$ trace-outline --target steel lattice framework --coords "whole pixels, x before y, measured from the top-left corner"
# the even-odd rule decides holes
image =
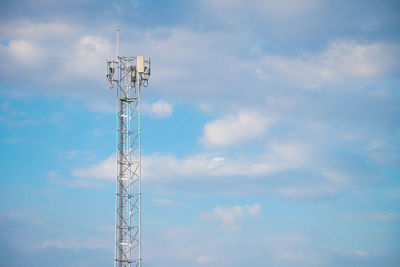
[[[116,88],[117,98],[117,136],[118,140],[117,151],[116,211],[115,226],[115,250],[114,267],[121,267],[136,266],[141,267],[142,258],[141,257],[141,139],[140,116],[140,105],[141,87],[147,87],[150,74],[150,59],[146,59],[142,56],[134,57],[119,57],[117,51],[117,56],[116,60],[107,60],[107,77],[110,83],[110,88]]]

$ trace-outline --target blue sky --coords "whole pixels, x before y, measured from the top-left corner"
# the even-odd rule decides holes
[[[105,77],[105,58],[115,55],[116,26],[120,25],[120,54],[128,56],[144,55],[152,58],[152,74],[149,87],[143,92],[142,146],[143,150],[143,248],[144,266],[186,267],[199,266],[400,266],[400,82],[400,5],[398,1],[302,1],[220,0],[176,1],[166,0],[96,1],[84,0],[62,1],[6,1],[0,3],[0,151],[1,158],[0,201],[0,266],[109,266],[113,265],[115,182],[115,92],[108,87]]]

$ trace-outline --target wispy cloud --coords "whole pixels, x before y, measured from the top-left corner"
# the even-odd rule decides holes
[[[32,68],[41,64],[41,60],[43,52],[42,48],[37,46],[29,41],[23,40],[13,40],[9,42],[8,46],[0,46],[0,54],[10,56],[10,60],[14,60],[14,61],[19,63],[21,66],[26,67]]]
[[[220,224],[221,229],[225,231],[233,231],[239,229],[239,221],[246,217],[254,218],[258,218],[261,214],[261,205],[257,203],[253,205],[240,206],[240,205],[228,207],[217,206],[210,212],[206,212],[200,213],[200,218],[201,218],[207,221],[213,220],[217,220]]]
[[[208,123],[204,127],[204,132],[201,141],[210,146],[222,146],[237,145],[243,142],[256,137],[264,133],[272,120],[256,112],[248,110],[239,111],[235,116],[228,116],[224,118],[218,119]]]
[[[168,199],[160,198],[157,198],[153,199],[153,201],[154,202],[161,205],[172,206],[178,206],[184,204],[181,202],[177,201]]]
[[[161,179],[165,181],[171,180],[188,179],[192,179],[198,177],[209,177],[222,176],[259,177],[263,175],[274,173],[285,170],[300,168],[307,162],[307,152],[304,146],[295,144],[274,144],[270,146],[270,151],[259,155],[249,155],[244,154],[236,157],[228,156],[224,156],[207,153],[196,154],[182,158],[178,158],[171,154],[154,153],[143,157],[143,172],[147,179],[156,180]]]
[[[155,102],[150,104],[148,103],[144,103],[142,104],[143,114],[152,116],[158,118],[165,118],[171,116],[173,112],[173,105],[164,100],[159,100]]]
[[[84,79],[88,79],[101,82],[104,76],[104,61],[107,56],[112,54],[111,45],[109,41],[100,36],[86,35],[81,37],[72,47],[69,47],[69,51],[67,55],[63,60],[64,64],[63,69],[61,69],[62,73],[66,72],[71,75],[80,77]]]
[[[216,185],[230,181],[223,189],[223,193],[273,195],[288,198],[312,198],[337,194],[357,184],[359,173],[355,172],[350,169],[336,170],[329,163],[318,160],[320,154],[312,151],[316,148],[303,144],[277,144],[270,144],[265,152],[257,154],[236,154],[235,156],[227,154],[200,153],[180,158],[171,154],[155,153],[148,155],[143,155],[142,177],[145,182],[180,191],[191,183],[201,183],[197,190],[205,190],[211,194],[215,193],[208,190]],[[84,168],[75,169],[70,172],[81,183],[115,181],[116,169],[115,156],[111,155],[106,159]],[[160,199],[155,202],[162,204],[173,204],[169,201]]]
[[[202,255],[203,256],[199,256],[196,258],[196,262],[200,264],[206,265],[207,264],[219,262],[218,258],[212,256]]]
[[[69,187],[77,187],[96,188],[100,188],[102,184],[95,180],[90,180],[73,178],[69,177],[63,177],[58,171],[52,170],[47,173],[47,175],[48,181],[53,184]]]
[[[0,123],[5,125],[5,126],[14,128],[15,127],[34,127],[40,126],[42,122],[37,118],[34,118],[25,112],[13,106],[8,103],[2,103],[0,109]]]
[[[374,212],[354,213],[347,213],[342,215],[346,218],[362,220],[367,220],[383,222],[396,222],[400,221],[400,214],[398,213],[392,212],[372,211]]]
[[[83,168],[72,170],[72,175],[78,178],[83,179],[92,179],[107,180],[111,180],[115,179],[117,167],[115,156],[115,154],[113,154],[106,159],[97,164],[95,164],[87,168]]]
[[[304,55],[298,58],[280,57],[266,55],[260,62],[260,67],[255,70],[260,79],[268,80],[275,79],[279,79],[293,83],[299,86],[309,88],[317,88],[327,83],[338,82],[353,78],[369,78],[389,74],[399,69],[400,64],[395,60],[400,54],[400,46],[394,44],[384,43],[361,44],[350,41],[338,41],[333,43],[324,51],[320,53]]]
[[[23,37],[30,40],[46,40],[50,38],[56,38],[69,37],[79,31],[80,27],[81,26],[51,21],[46,23],[29,20],[19,20],[9,21],[0,25],[0,31],[5,38],[16,39]]]

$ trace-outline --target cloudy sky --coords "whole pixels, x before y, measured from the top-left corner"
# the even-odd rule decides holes
[[[113,1],[76,0],[66,1],[38,0],[2,0],[0,4],[0,266],[113,266],[115,183],[115,92],[109,88],[105,78],[105,58],[115,55],[116,27],[120,27],[120,54],[128,56],[144,55],[152,58],[152,74],[149,87],[143,91],[142,144],[143,150],[143,266],[185,267],[195,266],[400,266],[400,33],[400,5],[399,1],[247,0],[135,0]]]

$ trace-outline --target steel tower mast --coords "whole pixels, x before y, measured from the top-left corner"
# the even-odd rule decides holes
[[[117,102],[117,168],[116,191],[115,234],[115,246],[114,267],[141,267],[142,262],[141,253],[141,147],[140,108],[141,87],[148,87],[148,82],[150,75],[150,58],[146,58],[142,56],[132,57],[119,56],[119,28],[117,31],[117,55],[115,59],[106,59],[106,76],[110,84],[110,88],[116,88]]]

